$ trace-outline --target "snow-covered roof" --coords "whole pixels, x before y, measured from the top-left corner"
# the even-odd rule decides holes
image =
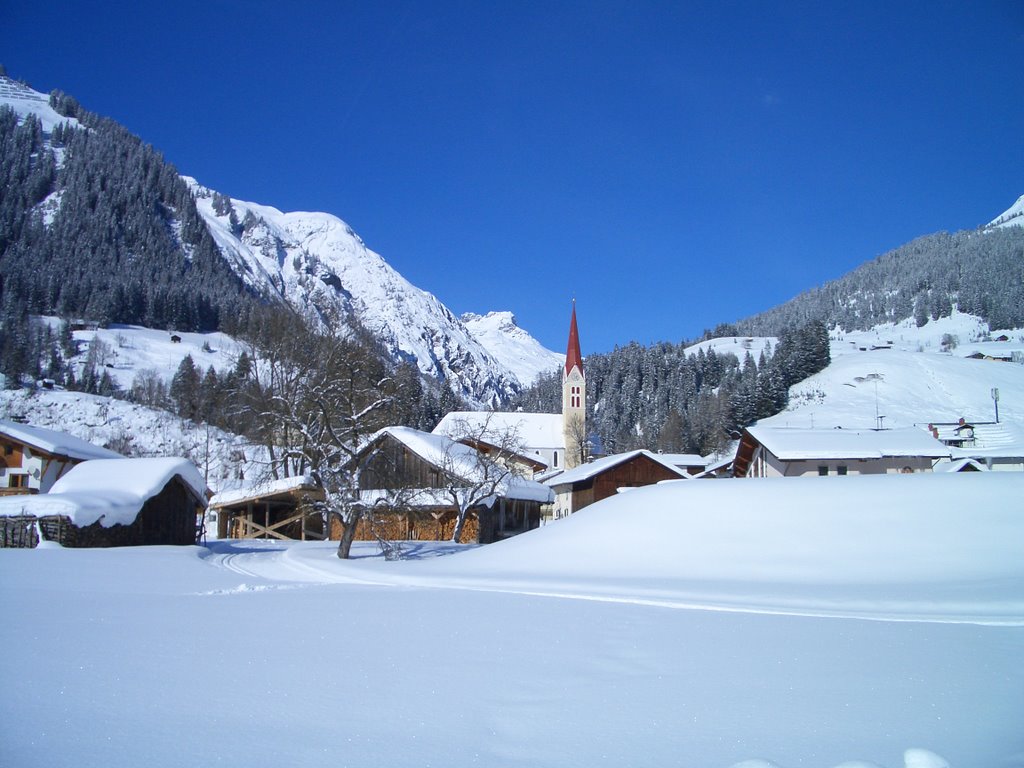
[[[49,494],[0,498],[0,517],[27,514],[37,516],[66,515],[77,526],[83,527],[99,521],[105,527],[133,522],[147,500],[160,493],[170,480],[177,476],[194,492],[198,499],[205,501],[206,486],[196,467],[188,460],[181,458],[122,458],[89,460],[77,465],[55,483]]]
[[[923,430],[914,427],[886,430],[816,429],[752,426],[746,431],[770,452],[781,460],[847,459],[867,459],[889,457],[907,457],[948,458],[951,450]]]
[[[548,481],[549,486],[555,487],[580,482],[596,476],[612,468],[642,455],[661,465],[674,474],[686,479],[689,475],[667,460],[662,456],[643,449],[612,455],[573,468]]]
[[[678,467],[691,466],[699,466],[706,467],[708,464],[708,459],[696,454],[670,453],[657,453],[658,456],[665,461]]]
[[[379,431],[369,442],[373,442],[386,434],[401,442],[411,451],[429,463],[469,483],[476,483],[486,480],[485,470],[495,465],[471,447],[440,434],[429,433],[407,427],[388,427]],[[514,474],[506,474],[498,486],[499,492],[508,498],[546,502],[551,500],[551,490],[545,486]]]
[[[515,412],[511,413],[497,412],[458,411],[447,414],[434,429],[433,433],[450,437],[459,438],[466,436],[467,431],[477,434],[482,430],[484,439],[489,435],[496,439],[514,430],[519,442],[525,450],[563,450],[565,444],[562,415],[558,414]]]
[[[933,466],[933,472],[950,472],[952,473],[964,471],[968,467],[967,471],[988,471],[987,467],[974,460],[968,458],[951,461],[940,461]]]
[[[734,456],[726,456],[713,461],[707,465],[704,471],[693,476],[696,477],[702,477],[713,476],[719,471],[729,466],[734,461]]]
[[[316,487],[310,475],[300,475],[259,483],[252,486],[225,491],[218,493],[211,498],[209,506],[214,507],[220,507],[290,492],[295,490],[312,489]]]
[[[0,434],[37,450],[57,456],[63,456],[82,461],[94,459],[106,459],[123,458],[121,454],[58,431],[6,421],[0,421]]]
[[[969,442],[961,447],[950,447],[953,458],[1011,458],[1024,457],[1024,430],[1016,424],[1003,421],[998,423],[975,423],[970,425],[973,435],[973,442]],[[940,440],[971,438],[963,431],[956,433],[954,425],[935,425],[938,431]]]

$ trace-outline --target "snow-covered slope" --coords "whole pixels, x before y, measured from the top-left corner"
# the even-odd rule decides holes
[[[243,347],[226,333],[171,332],[135,326],[113,324],[106,328],[74,331],[73,336],[78,345],[79,352],[72,360],[77,364],[75,375],[80,379],[91,349],[96,362],[107,372],[121,389],[129,390],[140,373],[152,372],[168,385],[185,356],[191,356],[194,364],[202,373],[211,367],[220,373],[232,370]],[[45,318],[55,331],[61,322],[58,318]]]
[[[959,420],[990,421],[995,418],[992,388],[1000,389],[1000,421],[1024,429],[1024,364],[969,358],[971,354],[1021,356],[1024,352],[1024,330],[989,332],[986,324],[975,317],[957,313],[917,328],[913,321],[879,327],[869,331],[833,334],[831,347],[832,363],[824,370],[790,388],[790,403],[785,411],[760,422],[776,426],[811,427],[875,428],[880,415],[884,427],[893,428]],[[1007,341],[985,340],[1006,335]]]
[[[1024,226],[1024,195],[1021,195],[1011,207],[987,225],[989,227]]]
[[[2,390],[0,394],[0,419],[20,421],[31,425],[60,431],[98,446],[111,448],[127,456],[149,457],[172,456],[188,458],[198,467],[210,488],[216,492],[233,489],[259,479],[268,466],[263,449],[236,435],[181,419],[168,412],[114,399],[78,392],[52,391]]]
[[[718,337],[700,342],[687,347],[684,352],[688,355],[695,355],[702,350],[706,353],[713,350],[717,355],[732,354],[742,363],[747,353],[751,354],[756,363],[768,347],[774,348],[777,343],[778,339],[774,337],[755,337],[737,336],[735,337]]]
[[[248,284],[301,310],[323,317],[339,314],[342,318],[355,317],[370,330],[397,359],[415,360],[423,374],[452,382],[456,390],[477,404],[491,404],[519,389],[520,377],[493,355],[437,297],[412,285],[365,244],[346,223],[331,214],[311,212],[286,213],[268,206],[231,199],[231,211],[215,199],[215,193],[189,178],[199,208],[226,259]]]
[[[47,95],[36,91],[25,85],[8,77],[0,75],[0,104],[9,105],[20,118],[32,114],[39,119],[44,132],[50,133],[58,123],[68,123],[78,127],[78,121],[72,118],[66,118],[62,116],[49,106],[49,99]]]
[[[512,311],[490,312],[483,316],[472,313],[462,314],[461,320],[472,336],[486,349],[525,386],[532,384],[541,374],[548,373],[564,365],[565,355],[554,352],[544,347],[526,331],[519,327]]]

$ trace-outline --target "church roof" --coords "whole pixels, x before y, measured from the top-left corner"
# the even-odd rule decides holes
[[[582,372],[583,367],[579,341],[575,305],[574,301],[572,311],[565,366],[565,374],[568,375],[575,366]]]
[[[510,431],[514,431],[523,448],[529,450],[560,450],[564,447],[563,420],[561,414],[550,414],[515,412],[511,413],[495,412],[471,412],[462,411],[448,413],[432,431],[458,440],[471,434],[485,439],[489,436],[499,438]]]

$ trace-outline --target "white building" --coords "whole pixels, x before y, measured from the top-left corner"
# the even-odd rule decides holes
[[[542,460],[549,471],[575,467],[582,463],[586,438],[586,380],[580,348],[575,308],[573,303],[565,365],[562,373],[563,389],[562,414],[516,412],[512,413],[459,411],[446,414],[432,432],[459,440],[469,437],[500,442],[506,436],[512,436],[525,455]]]
[[[812,429],[753,426],[744,430],[733,465],[734,477],[786,477],[931,472],[934,464],[941,459],[950,460],[952,450],[923,430],[914,427],[886,430]]]

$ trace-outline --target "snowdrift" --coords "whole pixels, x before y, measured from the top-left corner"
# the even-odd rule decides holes
[[[571,517],[507,541],[451,557],[373,572],[389,583],[420,584],[661,603],[668,605],[695,604],[734,609],[1017,624],[1024,622],[1024,518],[1018,504],[1024,496],[1024,476],[1013,472],[957,475],[871,476],[733,481],[676,481],[630,491],[588,507]]]

